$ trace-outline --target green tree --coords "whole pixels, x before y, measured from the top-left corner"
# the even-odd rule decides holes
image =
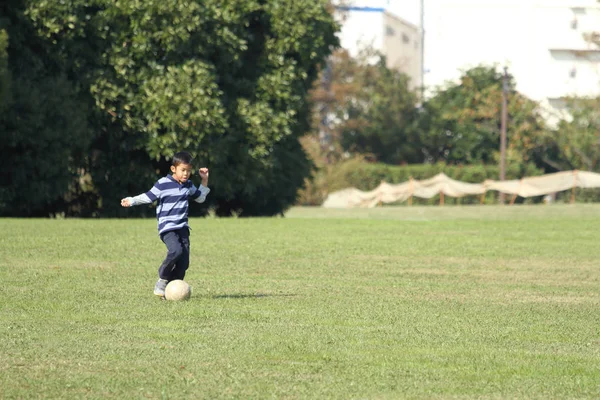
[[[208,200],[219,214],[270,215],[281,212],[295,201],[296,192],[309,172],[310,164],[297,139],[309,129],[308,119],[310,108],[305,96],[317,74],[319,65],[337,43],[335,32],[337,27],[323,0],[282,0],[266,2],[257,0],[155,1],[72,0],[67,2],[28,2],[27,13],[41,38],[52,44],[51,49],[63,62],[64,68],[86,88],[94,105],[87,117],[97,133],[86,163],[93,187],[101,203],[103,215],[119,215],[118,197],[147,189],[158,175],[166,172],[169,159],[174,152],[185,148],[195,155],[198,163],[210,167],[212,193]]]
[[[548,132],[545,139],[546,146],[544,162],[554,170],[567,170],[576,169],[588,171],[600,172],[600,98],[567,98],[567,110],[569,117],[559,121],[557,128]]]
[[[416,104],[417,100],[416,94],[409,89],[409,79],[407,75],[386,67],[384,57],[380,59],[375,65],[365,65],[356,76],[361,84],[361,88],[356,97],[346,101],[343,116],[348,116],[342,128],[342,145],[344,149],[365,154],[372,154],[377,161],[392,164],[419,162],[422,158],[415,146],[415,122],[417,114]]]
[[[0,131],[2,135],[0,146],[0,214],[16,216],[46,216],[66,209],[67,195],[77,183],[78,171],[77,166],[92,139],[86,121],[86,103],[76,85],[61,67],[60,62],[47,44],[38,38],[30,21],[25,14],[25,8],[21,1],[9,0],[0,4],[0,62],[0,108]]]
[[[357,78],[359,71],[364,66],[355,58],[351,57],[346,49],[338,49],[328,58],[322,69],[318,79],[313,83],[313,87],[310,93],[310,98],[313,108],[311,130],[303,141],[306,150],[316,162],[330,164],[340,161],[344,156],[344,150],[341,144],[341,138],[344,127],[354,123],[346,113],[346,109],[349,99],[355,99],[360,91],[362,83]],[[313,146],[318,142],[319,146]]]
[[[341,152],[348,152],[366,154],[380,161],[389,163],[416,162],[413,134],[416,111],[416,95],[408,88],[409,78],[404,74],[386,67],[384,58],[376,52],[365,50],[356,57],[352,57],[344,50],[340,50],[329,60],[328,76],[321,78],[329,81],[327,86],[318,85],[313,92],[313,98],[319,107],[315,125],[321,124],[324,117],[328,118],[329,149],[334,151],[333,159],[340,159]],[[323,109],[327,115],[323,115]]]
[[[450,83],[443,87],[437,89],[432,98],[425,103],[420,120],[420,144],[428,162],[469,163],[496,163],[500,140],[501,112],[503,79],[502,74],[495,67],[479,66],[464,72],[458,83]],[[516,162],[532,162],[537,150],[542,146],[545,126],[536,103],[516,91],[513,77],[509,75],[508,114],[508,139],[509,153]]]

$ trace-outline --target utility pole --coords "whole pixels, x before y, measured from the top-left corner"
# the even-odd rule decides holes
[[[508,87],[508,77],[507,68],[505,65],[504,70],[503,79],[502,102],[501,127],[500,154],[500,180],[505,181],[506,157],[507,133],[507,109]],[[505,203],[505,194],[502,192],[500,192],[499,200],[501,205]]]
[[[332,71],[331,60],[329,57],[325,63],[325,67],[322,73],[321,83],[321,87],[325,96],[321,99],[319,133],[319,140],[322,153],[325,157],[324,162],[329,165],[330,159],[329,155],[332,138],[331,135],[331,130],[329,126],[329,106],[331,99],[331,91]]]

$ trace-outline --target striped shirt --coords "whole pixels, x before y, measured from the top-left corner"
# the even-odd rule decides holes
[[[132,205],[149,204],[157,201],[156,213],[158,222],[158,230],[160,234],[179,229],[185,227],[189,227],[188,222],[188,208],[190,199],[202,204],[211,190],[201,184],[198,188],[189,180],[181,184],[174,179],[170,174],[157,181],[150,190],[137,196],[128,198]]]

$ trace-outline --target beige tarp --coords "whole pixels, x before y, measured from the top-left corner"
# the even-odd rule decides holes
[[[571,189],[577,186],[577,171],[567,171],[540,176],[524,178],[520,180],[500,181],[494,181],[488,180],[483,183],[488,190],[493,190],[509,194],[517,195],[523,197],[530,197],[543,195]]]
[[[357,207],[370,208],[375,206],[378,201],[375,195],[376,190],[369,192],[364,192],[354,188],[348,188],[329,194],[322,207],[333,208],[350,208]]]
[[[383,182],[372,191],[364,192],[355,188],[349,188],[330,194],[322,206],[328,208],[350,208],[357,207],[370,208],[382,203],[402,202],[414,196],[421,198],[431,198],[441,193],[451,197],[460,197],[468,195],[480,195],[492,190],[523,197],[538,196],[572,189],[576,187],[583,188],[600,188],[600,174],[575,170],[525,178],[519,180],[499,181],[487,180],[480,184],[467,183],[454,180],[441,173],[427,180],[411,180],[398,184],[390,184]]]
[[[446,195],[453,197],[462,197],[466,195],[479,195],[485,193],[485,187],[481,184],[466,183],[454,180],[448,177],[445,174],[441,173],[432,178],[421,181],[415,181],[415,189],[414,196],[422,198],[430,198],[442,192]]]

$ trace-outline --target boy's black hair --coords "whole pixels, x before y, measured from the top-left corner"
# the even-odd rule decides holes
[[[193,159],[189,152],[182,151],[177,153],[173,156],[172,163],[173,166],[176,167],[180,164],[186,164],[191,165],[193,161]]]

